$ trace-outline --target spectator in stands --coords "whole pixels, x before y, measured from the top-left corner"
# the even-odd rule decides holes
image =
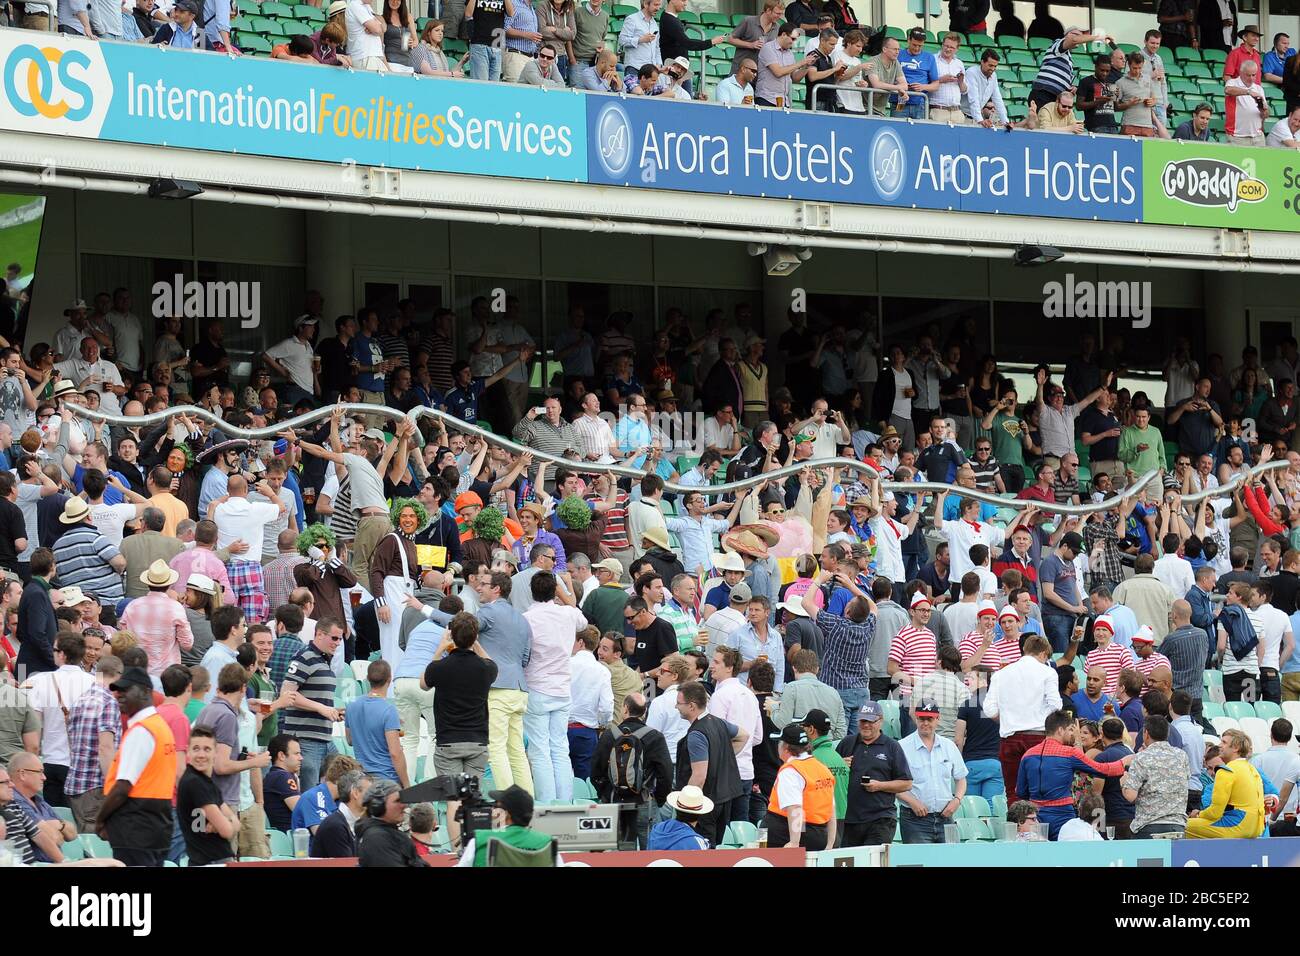
[[[631,693],[625,699],[618,724],[606,722],[590,759],[591,782],[601,800],[614,803],[628,802],[637,804],[635,832],[631,834],[642,848],[646,847],[651,824],[657,812],[667,802],[674,778],[672,755],[680,738],[669,743],[662,732],[647,722],[650,706],[642,693]],[[663,691],[673,702],[678,699],[675,687]],[[682,725],[682,735],[686,733],[686,725],[674,709],[674,715]],[[629,750],[623,750],[630,740],[639,741]],[[636,781],[638,768],[643,776]]]
[[[178,0],[173,5],[171,11],[171,21],[157,26],[149,40],[153,44],[185,49],[193,49],[199,46],[199,29],[197,20],[201,9],[197,0]]]
[[[892,101],[896,103],[908,93],[909,86],[900,61],[900,44],[895,37],[886,37],[882,44],[880,53],[869,61],[867,67],[867,79],[872,89],[894,92]],[[914,445],[910,406],[911,395],[907,395],[908,410],[905,416],[907,423],[906,429],[887,414],[903,434],[905,446],[909,448]],[[895,370],[895,378],[907,374],[904,369],[905,361],[903,350],[895,346],[898,353],[897,358],[891,353],[890,369]],[[871,100],[871,111],[878,114],[883,112],[879,97],[872,95]],[[906,386],[899,385],[900,389],[911,390],[910,375]],[[899,403],[894,400],[893,404],[896,409]]]
[[[773,107],[789,107],[792,84],[801,81],[816,62],[816,54],[808,54],[796,61],[796,55],[792,50],[797,29],[793,24],[785,23],[778,28],[775,42],[763,44],[758,53],[757,62],[758,73],[755,85],[755,102],[759,105]]]
[[[940,87],[940,74],[934,55],[923,49],[927,38],[925,29],[914,27],[907,33],[907,48],[899,56],[899,62],[910,92],[915,93],[925,93],[926,97],[918,96],[900,97],[896,99],[892,115],[918,119],[927,119],[928,101]],[[931,411],[938,406],[925,406]]]
[[[1141,52],[1131,52],[1127,58],[1128,73],[1116,83],[1116,112],[1122,114],[1121,131],[1124,135],[1150,137],[1156,134],[1157,123],[1156,106],[1158,102],[1156,81],[1151,77],[1144,75],[1144,68],[1148,65],[1145,57]]]
[[[1191,117],[1180,124],[1173,133],[1172,138],[1178,140],[1193,140],[1205,142],[1217,141],[1217,137],[1210,129],[1210,120],[1214,110],[1207,104],[1201,104],[1194,107]]]
[[[447,23],[443,20],[429,20],[421,31],[420,42],[414,45],[410,52],[410,63],[417,74],[447,78],[460,78],[464,75],[460,70],[462,61],[457,63],[457,70],[452,70],[443,47]],[[455,0],[450,0],[444,6],[443,11],[444,15],[453,15],[451,8]]]
[[[734,77],[739,75],[741,66],[747,63],[753,63],[756,75],[758,70],[757,58],[762,47],[769,43],[775,43],[779,26],[782,20],[782,9],[781,0],[764,0],[761,11],[758,15],[745,17],[723,41],[736,48],[732,61],[730,75]]]
[[[1240,45],[1232,49],[1225,60],[1223,76],[1225,80],[1239,77],[1244,72],[1242,68],[1247,61],[1255,64],[1257,77],[1262,74],[1262,60],[1259,50],[1259,43],[1261,36],[1258,26],[1249,25],[1232,35],[1225,30],[1225,40],[1229,45],[1234,34],[1240,41]]]
[[[1288,60],[1296,55],[1296,50],[1291,48],[1289,35],[1282,31],[1274,35],[1271,49],[1263,55],[1261,64],[1262,82],[1281,86],[1283,82],[1283,77]]]
[[[1300,105],[1289,109],[1288,114],[1276,122],[1270,130],[1266,139],[1266,144],[1271,147],[1278,148],[1300,149],[1300,138],[1296,137],[1300,130]]]
[[[1229,143],[1248,146],[1265,146],[1263,122],[1268,113],[1265,90],[1258,83],[1259,66],[1256,60],[1246,59],[1240,63],[1239,74],[1227,76],[1225,84],[1225,131]]]
[[[1023,646],[1023,655],[1016,663],[1002,668],[993,675],[982,708],[985,717],[998,720],[1000,737],[999,754],[1008,801],[1015,802],[1017,776],[1023,753],[1043,739],[1043,722],[1048,715],[1059,708],[1061,701],[1058,678],[1052,669],[1044,667],[1051,655],[1051,645],[1042,636],[1034,635],[1026,639]]]
[[[551,88],[564,89],[567,84],[557,63],[557,57],[553,47],[544,45],[537,51],[535,58],[526,63],[520,73],[518,82],[522,84]],[[548,0],[546,7],[552,6]]]
[[[965,118],[961,108],[961,100],[967,91],[965,66],[955,54],[963,39],[956,33],[948,33],[942,39],[940,53],[935,59],[937,84],[931,96],[929,119],[964,126]]]
[[[970,124],[979,125],[991,128],[996,120],[998,125],[1007,126],[1009,121],[996,73],[1000,60],[997,50],[990,47],[983,51],[979,64],[968,67],[965,72],[965,86],[961,102],[963,113]],[[988,104],[992,104],[994,114],[992,118],[986,117],[983,111]]]
[[[1060,93],[1074,87],[1074,68],[1070,55],[1070,51],[1089,42],[1107,40],[1108,36],[1102,32],[1088,34],[1080,27],[1072,27],[1044,51],[1029,96],[1031,110],[1038,115],[1044,106],[1052,104]],[[1041,4],[1045,11],[1047,4]]]
[[[757,65],[755,59],[747,59],[740,66],[737,71],[719,82],[714,89],[714,98],[716,102],[733,105],[752,105],[754,101],[753,83],[757,75]]]
[[[662,6],[662,0],[641,0],[640,9],[625,19],[618,38],[618,49],[622,52],[625,75],[636,74],[646,65],[657,65],[664,62],[660,46],[660,31],[657,16]]]
[[[1157,10],[1157,20],[1159,24],[1162,45],[1171,51],[1181,47],[1193,46],[1197,36],[1196,0],[1160,0]]]
[[[1074,111],[1074,93],[1068,89],[1059,93],[1053,103],[1042,106],[1038,111],[1037,128],[1041,130],[1080,133],[1085,132],[1085,127]]]

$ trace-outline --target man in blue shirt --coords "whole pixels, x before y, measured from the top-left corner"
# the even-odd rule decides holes
[[[945,843],[945,826],[952,820],[966,793],[968,770],[959,750],[954,743],[936,732],[940,715],[938,705],[931,701],[923,701],[917,705],[914,714],[917,730],[899,742],[908,764],[912,779],[911,789],[899,793],[901,834],[905,843]]]
[[[360,323],[361,331],[351,343],[357,387],[361,390],[363,402],[380,405],[385,404],[385,376],[391,367],[385,359],[381,342],[378,336],[379,318],[377,311],[373,309],[363,310]]]
[[[937,89],[939,78],[938,68],[933,54],[923,50],[926,34],[924,29],[917,27],[909,30],[906,50],[900,53],[898,61],[910,90],[916,93],[931,94]],[[909,96],[906,103],[899,101],[894,105],[893,116],[920,119],[926,119],[926,98],[919,96]]]
[[[1263,55],[1261,72],[1262,76],[1262,82],[1281,86],[1284,71],[1290,57],[1295,56],[1297,51],[1290,48],[1289,35],[1279,32],[1274,36],[1272,49]]]
[[[479,411],[479,400],[486,390],[502,380],[520,364],[528,364],[536,349],[528,345],[521,347],[518,357],[488,377],[474,377],[468,362],[461,360],[454,363],[450,369],[455,386],[443,395],[442,408],[453,416],[471,424],[477,423]]]
[[[1113,699],[1102,691],[1107,677],[1106,670],[1098,665],[1088,669],[1085,688],[1072,695],[1071,699],[1074,703],[1077,716],[1081,719],[1099,721],[1114,715],[1115,707]],[[1105,711],[1108,705],[1112,708],[1110,712]]]
[[[410,781],[405,756],[401,746],[401,725],[396,707],[389,698],[389,690],[392,679],[391,667],[386,660],[371,661],[366,672],[370,690],[366,697],[352,702],[347,706],[345,715],[346,735],[365,771],[372,776],[381,777],[398,782],[403,787],[409,787]]]

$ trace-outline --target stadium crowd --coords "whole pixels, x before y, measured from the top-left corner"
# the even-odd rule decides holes
[[[703,30],[685,0],[641,0],[639,8],[619,8],[605,0],[431,0],[425,17],[406,0],[334,0],[321,10],[323,0],[299,5],[310,17],[277,0],[239,4],[213,0],[28,0],[3,6],[10,25],[114,41],[127,41],[240,54],[241,48],[307,64],[437,77],[493,81],[778,108],[801,106],[845,113],[887,115],[962,125],[1218,141],[1244,145],[1300,149],[1300,66],[1287,34],[1278,32],[1264,52],[1258,25],[1238,23],[1235,6],[1224,6],[1230,20],[1198,9],[1194,0],[1161,0],[1149,31],[1122,44],[1105,32],[1061,25],[1044,2],[1027,30],[1007,7],[988,35],[989,0],[952,4],[948,31],[934,35],[923,27],[874,29],[859,21],[847,2],[762,0],[761,10],[722,30]],[[733,48],[725,75],[692,64],[690,56],[725,45]],[[270,40],[255,30],[260,27],[286,31]]]
[[[526,855],[550,844],[529,826],[536,804],[591,799],[636,805],[625,842],[655,849],[719,846],[763,828],[772,847],[938,842],[968,813],[1055,839],[1295,835],[1300,662],[1294,653],[1300,573],[1297,343],[1288,339],[1265,366],[1252,348],[1234,369],[1178,340],[1166,363],[1164,403],[1116,386],[1122,358],[1085,335],[1063,371],[1040,365],[1023,395],[964,323],[881,348],[838,324],[814,333],[796,312],[776,344],[790,388],[769,389],[768,348],[747,305],[709,312],[702,330],[671,308],[650,349],[638,350],[619,314],[594,336],[578,307],[552,346],[560,374],[535,407],[531,365],[540,359],[513,297],[500,315],[477,298],[463,323],[448,309],[416,322],[410,303],[338,317],[331,337],[318,336],[324,302],[310,292],[289,336],[260,353],[250,383],[235,382],[219,321],[187,348],[174,319],[149,343],[125,289],[71,305],[54,341],[0,351],[0,621],[0,815],[25,862],[58,862],[95,849],[131,866],[284,855],[298,833],[316,856],[359,857],[363,865],[422,865],[426,854],[458,848],[464,865],[485,865],[495,839]],[[482,778],[502,827],[462,839],[455,807],[405,806],[403,790],[433,776]],[[434,406],[457,422],[512,432],[521,454],[432,420],[348,414],[341,402],[408,410]],[[329,417],[262,442],[228,438],[222,427],[273,426],[319,406]],[[165,415],[156,426],[109,425],[75,414],[79,407]],[[1097,500],[1109,506],[1077,517],[1053,509]],[[723,478],[753,482],[734,495],[713,490]],[[827,465],[838,454],[862,462],[855,470]],[[1240,477],[1230,494],[1196,498]],[[209,419],[166,409],[192,403]],[[1287,461],[1259,476],[1251,465]]]

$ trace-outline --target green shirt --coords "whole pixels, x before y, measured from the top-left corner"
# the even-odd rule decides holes
[[[573,8],[575,23],[575,37],[572,44],[575,58],[580,64],[589,64],[594,56],[598,45],[603,41],[608,30],[611,9],[603,4],[599,13],[593,13],[586,2],[579,1]]]
[[[184,709],[184,714],[192,726],[199,716],[206,704],[201,697],[195,697],[188,703]]]
[[[615,583],[596,587],[582,602],[581,609],[588,622],[599,629],[603,634],[611,630],[620,635],[624,632],[625,623],[623,615],[629,597],[626,591]]]
[[[658,616],[669,623],[674,629],[677,639],[679,652],[684,653],[695,648],[700,626],[693,621],[691,617],[673,605],[665,603]]]
[[[264,718],[261,731],[257,735],[258,745],[264,749],[268,748],[271,739],[277,735],[279,726],[279,712],[272,712]],[[250,676],[249,688],[253,697],[259,697],[266,691],[272,701],[276,698],[274,687],[268,676],[261,672],[253,672]]]
[[[816,740],[812,747],[812,756],[824,765],[834,777],[834,800],[837,820],[844,820],[847,808],[847,796],[850,773],[849,768],[837,751],[833,740],[827,735]]]
[[[994,417],[990,431],[990,437],[993,448],[993,453],[1000,463],[1024,467],[1024,447],[1022,435],[1026,425],[1022,418],[999,411]]]
[[[551,844],[552,837],[526,827],[511,825],[500,830],[478,831],[474,834],[475,846],[474,867],[486,867],[488,847],[492,839],[499,839],[514,847],[525,850],[539,850]]]
[[[1158,430],[1149,425],[1145,430],[1132,426],[1124,428],[1121,433],[1118,456],[1129,469],[1140,475],[1152,470],[1164,469],[1164,439]],[[1137,450],[1139,444],[1144,444],[1148,447],[1143,451]]]

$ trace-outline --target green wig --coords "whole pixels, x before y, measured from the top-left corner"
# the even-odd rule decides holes
[[[500,541],[505,531],[504,517],[499,509],[492,507],[485,507],[473,518],[472,525],[475,537],[495,543]]]
[[[429,522],[429,517],[426,507],[416,499],[407,497],[394,499],[390,511],[390,517],[394,527],[398,527],[398,519],[401,511],[408,507],[414,511],[417,517],[417,530],[426,526]]]
[[[173,445],[173,450],[179,450],[184,454],[186,462],[186,470],[192,469],[195,463],[196,458],[193,450],[187,442],[180,442]]]
[[[562,520],[567,527],[577,531],[585,531],[589,526],[592,519],[592,512],[585,501],[576,495],[572,495],[561,500],[555,510],[556,515]]]
[[[337,548],[336,535],[325,525],[319,522],[309,525],[299,536],[296,543],[296,549],[300,555],[307,556],[309,549],[322,543],[326,544],[337,554]]]

